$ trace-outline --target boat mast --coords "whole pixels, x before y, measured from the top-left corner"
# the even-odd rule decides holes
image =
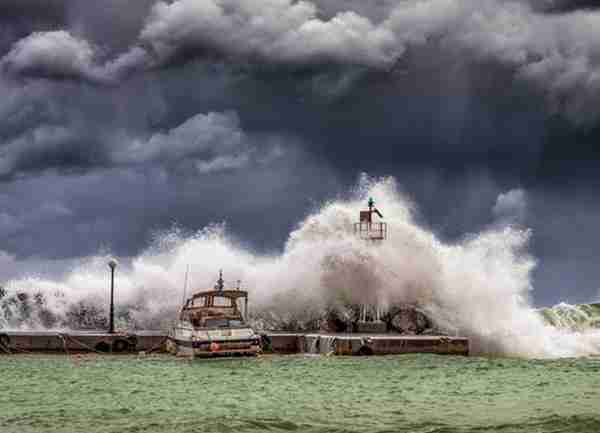
[[[185,275],[183,293],[182,306],[185,306],[186,300],[186,295],[188,282],[189,268],[189,263],[186,267],[186,271]]]

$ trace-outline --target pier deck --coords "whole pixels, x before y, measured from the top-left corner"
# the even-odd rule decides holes
[[[385,334],[343,334],[263,332],[264,347],[266,352],[277,353],[305,353],[347,355],[382,355],[412,353],[430,353],[454,355],[469,355],[469,339],[462,337]],[[137,331],[129,333],[119,333],[111,334],[99,331],[0,331],[0,353],[45,352],[104,352],[109,353],[162,351],[167,338],[166,332],[158,331]]]

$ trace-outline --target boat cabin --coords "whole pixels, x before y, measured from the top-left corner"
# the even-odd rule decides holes
[[[245,321],[248,311],[248,292],[238,289],[224,289],[222,277],[221,275],[214,290],[210,290],[197,293],[188,299],[181,311],[180,319],[189,321],[194,328],[232,328],[245,326]]]

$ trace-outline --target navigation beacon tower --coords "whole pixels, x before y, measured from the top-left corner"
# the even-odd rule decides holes
[[[373,222],[373,214],[376,214],[379,218],[384,219],[382,214],[375,206],[375,202],[371,196],[368,201],[368,210],[360,211],[360,222],[354,224],[354,233],[362,239],[375,242],[385,240],[387,237],[387,224],[381,221],[377,222]]]
[[[373,217],[376,215],[383,220],[383,215],[375,206],[375,202],[371,196],[368,201],[368,210],[364,210],[360,211],[359,222],[354,224],[354,234],[361,239],[373,244],[378,244],[384,241],[387,237],[387,223],[380,221],[374,221]],[[382,311],[378,301],[374,305],[366,304],[361,305],[358,327],[358,332],[385,332],[385,325],[381,320]]]

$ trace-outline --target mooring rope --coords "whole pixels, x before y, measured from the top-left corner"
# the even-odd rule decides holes
[[[68,355],[68,351],[66,347],[66,343],[64,339],[63,335],[67,337],[70,340],[77,344],[81,347],[90,351],[93,352],[100,354],[106,354],[103,352],[99,351],[92,347],[83,343],[80,341],[75,339],[75,338],[68,334],[63,334],[59,333],[56,335],[59,335],[63,340],[63,342],[65,346],[65,350]]]
[[[63,348],[67,356],[70,356],[70,354],[68,350],[67,344],[64,335],[61,333],[57,333],[57,336],[61,339],[63,346]]]

